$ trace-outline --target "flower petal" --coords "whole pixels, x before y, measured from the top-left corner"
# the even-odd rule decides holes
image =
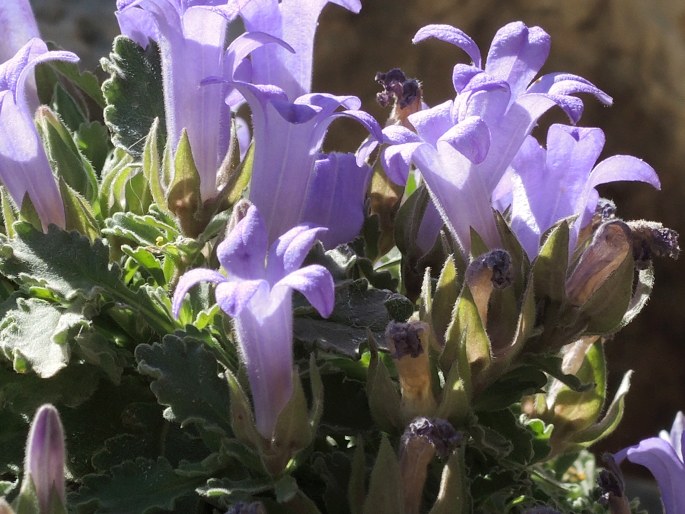
[[[335,288],[333,279],[330,272],[321,265],[310,265],[290,273],[273,286],[272,291],[272,298],[276,298],[281,295],[288,294],[291,289],[297,290],[306,297],[310,304],[320,313],[322,317],[328,317],[332,313],[335,301]]]
[[[647,467],[656,480],[658,484],[666,514],[680,514],[685,512],[685,489],[683,485],[685,478],[685,466],[669,442],[657,437],[653,437],[642,441],[637,445],[625,449],[615,454],[615,459],[619,463],[626,458],[631,462]]]
[[[266,275],[269,281],[272,285],[288,274],[299,269],[309,251],[321,232],[326,230],[320,227],[312,227],[308,225],[298,225],[287,232],[280,237],[272,244],[268,254]]]
[[[463,155],[476,164],[482,162],[488,154],[490,143],[490,135],[488,127],[480,117],[472,116],[460,122],[442,135],[440,140],[448,143]]]
[[[200,282],[208,282],[218,284],[227,280],[225,276],[216,271],[203,268],[197,268],[188,271],[182,275],[174,292],[172,303],[172,314],[177,318],[184,298],[188,291],[195,285]]]
[[[459,29],[446,24],[432,24],[423,27],[416,33],[411,42],[415,44],[430,38],[435,38],[452,44],[464,50],[469,56],[476,67],[481,68],[481,54],[479,49],[475,42],[469,36]]]
[[[348,242],[359,234],[364,220],[366,192],[372,169],[366,163],[358,167],[354,154],[332,153],[316,161],[302,218],[305,223],[327,228],[318,235],[326,248],[331,249],[339,244]]]
[[[218,245],[217,256],[223,268],[227,270],[232,277],[243,279],[259,279],[264,277],[264,269],[267,245],[267,232],[262,217],[255,206],[250,206],[244,218],[239,221],[223,242]]]
[[[217,303],[222,310],[232,317],[238,316],[249,304],[252,299],[258,294],[266,300],[269,290],[269,286],[266,280],[224,280],[217,284],[215,295]]]

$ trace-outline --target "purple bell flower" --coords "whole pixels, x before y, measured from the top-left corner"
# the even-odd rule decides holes
[[[294,227],[277,239],[269,247],[267,229],[256,207],[252,206],[217,248],[217,256],[227,275],[208,269],[193,269],[181,277],[173,298],[173,312],[177,317],[184,296],[193,285],[204,281],[217,284],[215,295],[218,305],[233,318],[241,353],[247,372],[252,394],[257,429],[264,438],[271,439],[278,417],[292,395],[293,350],[293,332],[292,290],[298,290],[324,318],[331,314],[334,303],[334,284],[330,271],[319,265],[300,267],[310,248],[323,229],[305,225]]]

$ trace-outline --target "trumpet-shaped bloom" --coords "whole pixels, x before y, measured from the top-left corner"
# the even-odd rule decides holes
[[[515,172],[510,175],[513,185],[512,216],[511,227],[531,259],[537,256],[541,235],[561,219],[576,216],[570,234],[569,248],[574,248],[580,229],[590,221],[600,196],[595,189],[597,185],[618,181],[639,181],[647,183],[658,189],[660,182],[653,168],[643,161],[632,156],[622,155],[612,156],[594,166],[604,146],[605,138],[600,128],[580,128],[554,124],[549,128],[547,140],[547,149],[542,148],[533,137],[528,137],[511,164]]]
[[[240,15],[248,32],[263,32],[280,39],[292,48],[294,52],[289,52],[285,48],[276,46],[265,46],[255,51],[251,58],[251,76],[249,81],[255,84],[268,84],[280,87],[291,101],[311,91],[313,47],[319,15],[329,1],[356,13],[361,9],[361,0],[238,0]]]
[[[350,117],[360,122],[371,132],[380,137],[380,128],[375,120],[365,112],[357,110],[360,105],[359,98],[352,96],[337,96],[329,94],[310,94],[304,95],[291,102],[284,91],[274,86],[255,85],[236,81],[236,88],[243,94],[250,106],[253,116],[253,132],[255,144],[255,152],[250,191],[250,200],[264,217],[270,242],[283,233],[301,223],[317,221],[306,217],[317,207],[307,204],[313,202],[348,204],[359,206],[359,214],[363,216],[363,196],[368,175],[361,173],[348,173],[345,179],[352,182],[351,188],[335,189],[336,174],[320,169],[319,175],[315,174],[315,162],[326,158],[319,152],[328,127],[333,120],[341,116]],[[338,234],[355,233],[353,226],[360,227],[353,220],[337,219],[330,225],[331,233],[327,242],[337,244],[347,240],[337,238]],[[328,194],[328,197],[317,197],[316,191]],[[345,110],[337,111],[342,106]]]
[[[470,251],[470,229],[474,228],[490,247],[498,246],[499,238],[492,214],[493,193],[519,148],[542,114],[557,104],[575,124],[583,110],[583,101],[571,95],[578,93],[591,93],[605,103],[612,102],[608,96],[584,79],[569,74],[548,74],[531,83],[546,59],[550,49],[550,37],[541,29],[514,22],[497,31],[483,68],[481,54],[473,40],[460,30],[446,25],[430,25],[419,30],[413,39],[415,43],[430,38],[436,38],[456,45],[467,53],[473,62],[469,65],[457,64],[453,72],[453,83],[458,97],[440,105],[412,114],[407,118],[417,132],[396,126],[384,128],[384,141],[392,144],[383,154],[384,165],[391,179],[399,183],[405,183],[411,161],[419,169],[444,220],[466,254]]]
[[[334,301],[334,285],[330,272],[320,265],[300,267],[310,248],[323,229],[300,224],[277,239],[267,251],[268,239],[266,227],[256,207],[251,206],[244,217],[217,248],[218,258],[227,275],[208,269],[192,269],[181,277],[173,299],[173,310],[177,316],[183,297],[192,286],[203,281],[217,284],[215,295],[218,305],[233,318],[243,361],[246,367],[253,398],[257,430],[267,439],[271,439],[278,416],[292,395],[293,387],[292,377],[293,363],[292,349],[293,333],[292,290],[296,290],[303,294],[322,316],[327,317],[332,312]]]
[[[38,409],[32,422],[27,442],[24,471],[26,479],[32,480],[40,506],[40,512],[53,512],[50,508],[56,500],[65,506],[65,456],[64,433],[59,414],[51,404],[45,404]]]
[[[624,449],[614,455],[617,464],[626,459],[633,463],[647,467],[658,483],[664,508],[666,514],[680,514],[685,512],[685,489],[683,485],[685,481],[685,460],[683,456],[685,417],[681,411],[676,416],[670,433],[662,431],[659,437],[648,438],[633,446]]]
[[[64,228],[65,224],[65,214],[61,198],[39,135],[33,121],[33,105],[35,101],[35,91],[31,86],[34,68],[40,63],[52,60],[77,61],[78,57],[74,53],[63,51],[49,51],[42,40],[35,38],[25,44],[12,59],[0,65],[0,179],[17,205],[21,206],[26,194],[29,197],[41,221],[44,231],[52,223]]]
[[[5,62],[14,56],[19,49],[31,39],[39,36],[39,30],[29,2],[28,0],[4,0],[0,5],[0,26],[3,30],[3,36],[0,42],[0,62]]]
[[[161,56],[166,124],[169,142],[173,150],[177,148],[182,132],[186,128],[200,180],[200,194],[204,202],[217,196],[217,172],[226,155],[230,140],[230,107],[224,103],[228,85],[222,84],[200,85],[205,78],[222,75],[227,57],[225,53],[225,40],[228,22],[236,16],[236,11],[226,1],[212,0],[117,0],[117,15],[122,33],[144,46],[151,39],[159,44]]]

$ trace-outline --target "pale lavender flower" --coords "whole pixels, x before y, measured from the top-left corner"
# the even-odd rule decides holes
[[[575,124],[584,109],[582,101],[570,95],[577,93],[591,93],[605,103],[612,102],[609,97],[587,81],[574,75],[560,74],[546,75],[531,83],[546,59],[550,49],[550,38],[542,29],[515,22],[505,26],[495,35],[484,68],[479,50],[471,38],[456,28],[445,25],[430,25],[419,30],[413,39],[415,43],[430,38],[436,38],[453,44],[463,49],[474,62],[470,65],[457,64],[453,70],[453,83],[458,97],[435,107],[417,112],[407,117],[417,133],[398,126],[384,128],[384,141],[392,145],[383,152],[383,162],[390,178],[400,184],[405,182],[412,162],[419,169],[444,220],[466,254],[470,251],[470,229],[474,229],[491,248],[500,244],[492,212],[493,193],[517,151],[541,115],[555,105],[559,105]]]
[[[45,404],[38,409],[32,422],[27,442],[24,470],[25,480],[32,480],[40,506],[40,512],[44,513],[51,512],[49,508],[56,500],[65,505],[65,456],[64,433],[58,411],[51,404]]]
[[[640,159],[625,155],[612,156],[595,165],[605,143],[604,133],[598,128],[581,128],[555,124],[550,127],[547,138],[547,149],[542,148],[533,137],[527,137],[511,164],[514,172],[509,176],[513,187],[513,197],[511,207],[511,227],[531,259],[537,256],[541,235],[561,219],[576,217],[571,228],[569,246],[571,251],[575,245],[580,229],[590,222],[598,202],[599,195],[595,188],[599,185],[619,181],[636,181],[645,182],[658,189],[660,182],[653,168]]]
[[[246,81],[256,84],[268,84],[280,87],[289,99],[293,100],[311,91],[313,52],[314,39],[320,13],[328,2],[337,4],[355,13],[361,10],[361,0],[236,0],[247,32],[263,32],[280,39],[289,45],[293,52],[289,52],[285,48],[272,45],[258,49],[251,56],[251,76]]]
[[[65,214],[60,194],[33,119],[33,107],[35,91],[30,87],[34,68],[39,64],[50,60],[77,61],[78,57],[74,53],[63,51],[49,51],[42,40],[34,38],[24,45],[12,59],[0,65],[0,179],[17,205],[21,206],[26,194],[29,197],[41,221],[44,231],[52,223],[64,229],[65,224]]]
[[[656,480],[660,489],[662,502],[665,510],[665,514],[682,514],[685,510],[685,462],[683,451],[685,444],[684,435],[685,417],[681,411],[676,416],[670,433],[662,431],[659,437],[648,438],[635,445],[624,449],[614,455],[615,461],[619,463],[626,459],[633,463],[642,465],[649,469]]]
[[[200,85],[205,78],[224,75],[225,63],[231,59],[225,53],[225,41],[228,22],[236,17],[236,11],[231,2],[212,0],[117,0],[117,15],[122,33],[144,46],[151,39],[159,44],[162,68],[167,136],[172,149],[176,149],[183,130],[187,131],[193,156],[200,178],[200,194],[203,202],[212,199],[218,194],[217,183],[217,173],[226,155],[230,141],[230,108],[224,101],[228,91],[227,84]]]
[[[0,26],[3,30],[3,36],[0,42],[0,62],[5,62],[14,56],[18,50],[32,38],[36,38],[40,36],[39,30],[29,2],[28,0],[4,0],[0,5]]]
[[[303,294],[322,316],[327,317],[332,312],[334,301],[334,285],[330,272],[320,265],[300,267],[310,248],[323,229],[304,225],[294,227],[276,240],[267,251],[268,237],[265,225],[256,207],[251,205],[245,216],[217,248],[217,256],[227,275],[208,269],[193,269],[181,277],[173,298],[173,312],[177,316],[184,296],[192,286],[203,281],[217,284],[215,295],[218,305],[233,318],[243,361],[246,367],[252,394],[257,430],[270,441],[279,414],[287,403],[293,392],[293,357],[292,353],[293,331],[292,291],[296,290]]]

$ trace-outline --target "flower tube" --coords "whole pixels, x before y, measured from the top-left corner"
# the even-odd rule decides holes
[[[181,277],[173,298],[173,312],[177,316],[184,296],[192,286],[203,281],[217,284],[216,299],[219,306],[233,318],[243,362],[246,367],[254,404],[256,427],[264,438],[271,440],[278,416],[289,400],[293,391],[292,371],[293,367],[292,343],[293,339],[292,291],[296,290],[303,294],[322,316],[327,317],[332,312],[334,301],[334,285],[330,272],[320,265],[300,267],[309,250],[322,229],[304,225],[297,226],[279,237],[268,249],[267,229],[256,207],[251,205],[247,212],[217,249],[217,256],[227,276],[213,270],[203,269],[191,270]]]
[[[169,143],[174,152],[179,142],[184,128],[187,132],[194,159],[200,178],[200,195],[203,203],[217,196],[217,173],[226,155],[230,140],[230,107],[223,102],[227,94],[227,86],[223,84],[200,85],[205,78],[223,75],[225,59],[225,36],[228,22],[236,16],[227,1],[209,0],[202,1],[172,0],[119,0],[117,15],[122,32],[143,46],[150,39],[158,42],[161,55],[166,124]]]
[[[17,205],[21,206],[27,195],[39,217],[44,231],[52,224],[65,228],[65,215],[61,197],[33,119],[32,103],[35,92],[30,86],[33,76],[33,70],[38,64],[52,60],[77,61],[78,57],[74,53],[63,51],[48,51],[46,44],[38,38],[34,38],[24,45],[12,59],[0,65],[0,179]]]

